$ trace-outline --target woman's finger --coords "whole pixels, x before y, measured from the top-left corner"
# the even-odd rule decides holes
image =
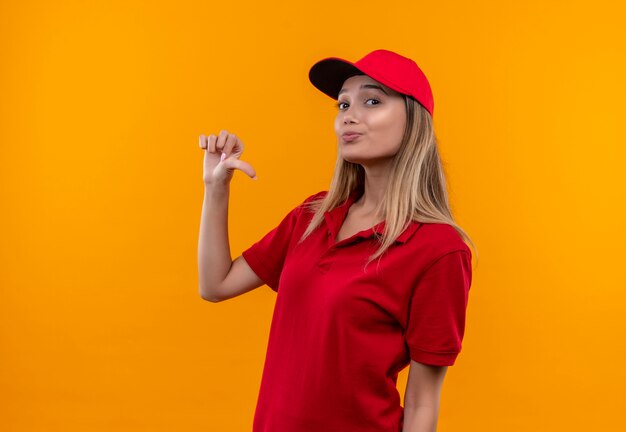
[[[217,139],[216,144],[216,150],[222,152],[223,152],[224,147],[226,140],[228,136],[228,131],[224,130],[221,130]]]
[[[223,151],[226,155],[225,157],[229,157],[232,153],[232,148],[236,145],[237,141],[237,137],[233,134],[229,134],[226,140]]]
[[[229,151],[229,155],[235,154],[238,157],[242,154],[243,150],[243,143],[240,138],[235,136],[235,139],[232,146]]]
[[[215,135],[211,134],[208,138],[208,143],[207,148],[210,153],[215,153],[216,151],[216,141],[217,137]]]

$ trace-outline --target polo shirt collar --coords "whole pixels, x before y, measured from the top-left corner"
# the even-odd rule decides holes
[[[363,186],[359,186],[354,189],[343,203],[332,209],[324,213],[324,217],[329,231],[332,236],[333,242],[336,237],[347,215],[349,209],[352,204],[362,196],[363,192]],[[385,221],[381,221],[380,223],[368,229],[362,231],[354,235],[354,238],[365,238],[376,237],[376,234],[381,235],[384,233]],[[395,242],[405,243],[422,223],[415,221],[411,221],[409,225],[397,238]]]

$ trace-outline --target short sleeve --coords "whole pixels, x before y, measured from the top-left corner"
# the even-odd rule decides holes
[[[265,235],[265,236],[245,250],[241,254],[251,268],[264,283],[272,289],[277,292],[281,273],[296,224],[304,206],[308,202],[313,199],[322,196],[323,192],[319,192],[310,196],[302,203],[290,211],[277,226]]]
[[[412,296],[409,307],[409,315],[405,336],[411,359],[421,363],[440,366],[452,366],[461,350],[465,326],[467,304],[472,277],[471,260],[471,252],[464,250],[457,250],[445,254],[430,265],[419,279]]]

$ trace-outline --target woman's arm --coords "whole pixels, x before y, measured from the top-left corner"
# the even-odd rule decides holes
[[[447,372],[447,366],[434,366],[424,364],[411,360],[410,367],[404,401],[404,419],[403,432],[436,432],[441,390],[446,372]]]
[[[199,293],[202,298],[208,301],[217,302],[242,294],[262,285],[262,281],[241,257],[232,262],[228,236],[228,210],[230,183],[235,169],[240,169],[251,177],[256,178],[255,170],[247,163],[239,160],[244,145],[235,135],[223,130],[218,137],[211,135],[207,137],[200,135],[200,147],[205,150],[203,176],[205,188],[198,243],[198,259]]]
[[[232,264],[228,235],[228,215],[229,185],[212,186],[207,184],[205,189],[198,243],[198,260],[199,292],[202,298],[211,301],[218,301],[217,291],[219,286],[226,277]]]

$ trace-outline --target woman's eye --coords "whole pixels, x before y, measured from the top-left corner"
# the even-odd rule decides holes
[[[345,102],[340,102],[336,103],[336,105],[339,110],[343,110],[346,109],[349,104]],[[371,98],[366,100],[366,104],[375,105],[379,104],[381,102],[380,101],[376,99]],[[370,101],[374,102],[373,104],[369,103]]]

